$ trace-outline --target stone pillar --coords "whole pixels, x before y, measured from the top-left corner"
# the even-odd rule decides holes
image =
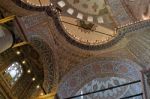
[[[12,35],[7,29],[0,25],[0,53],[4,52],[6,50],[12,46],[13,42],[13,36]]]

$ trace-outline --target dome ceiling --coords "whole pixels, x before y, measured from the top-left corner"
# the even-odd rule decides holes
[[[57,6],[57,7],[61,9],[62,13],[60,14],[73,17],[81,20],[85,20],[90,22],[99,23],[97,24],[108,23],[106,22],[110,23],[113,23],[113,21],[110,17],[110,15],[104,0],[52,0],[52,3]]]
[[[115,31],[117,26],[116,25],[112,18],[112,17],[109,12],[108,7],[105,1],[103,0],[52,0],[53,7],[56,7],[57,11],[60,11],[60,14],[58,14],[58,19],[60,24],[66,35],[67,36],[75,42],[78,43],[74,45],[84,46],[87,48],[91,47],[92,45],[93,49],[95,47],[106,46],[104,47],[109,46],[106,44],[111,42],[109,45],[112,45],[112,42],[112,41],[116,39],[117,38],[119,34]]]
[[[50,0],[52,1],[46,0],[21,0],[23,4],[24,2],[28,7],[28,5],[34,8],[34,7],[39,9],[43,11],[43,10],[47,12],[51,17],[52,15],[55,22],[57,28],[61,34],[65,35],[65,38],[72,44],[78,47],[83,48],[89,50],[102,49],[110,47],[114,44],[118,42],[124,34],[117,31],[118,27],[118,25],[114,19],[114,15],[112,15],[112,11],[111,7],[108,2],[109,1],[101,0]],[[114,3],[114,2],[110,0],[111,2],[109,3],[113,2],[112,7],[116,8],[115,7],[116,5],[120,5],[120,1],[119,3]]]
[[[79,43],[86,45],[99,45],[104,44],[112,40],[116,37],[119,35],[114,31],[114,29],[106,27],[105,25],[99,25],[87,22],[88,21],[76,20],[78,19],[62,16],[61,15],[60,20],[61,24],[67,35]]]
[[[126,61],[122,60],[118,61],[108,61],[104,60],[106,61],[99,61],[92,63],[86,64],[88,65],[84,65],[76,66],[78,67],[71,70],[62,80],[61,85],[60,83],[58,94],[60,98],[61,99],[87,93],[109,88],[116,86],[125,84],[136,81],[139,81],[141,78],[140,72],[133,66],[137,66],[137,64],[127,60]],[[136,94],[138,94],[142,92],[142,90],[141,83],[139,82],[137,83],[136,83],[128,85],[115,88],[108,90],[103,91],[98,93],[92,94],[85,96],[82,97],[84,98],[79,97],[76,99],[118,99]],[[134,99],[143,99],[140,97],[136,98]]]
[[[66,0],[66,2],[76,9],[80,11],[81,12],[82,12],[93,15],[99,15],[100,11],[104,9],[106,7],[105,4],[104,0]]]
[[[131,30],[130,25],[138,23],[139,21],[134,22],[132,15],[129,15],[132,13],[129,13],[128,9],[125,8],[126,5],[122,5],[126,3],[124,3],[120,0],[69,0],[50,0],[52,1],[46,0],[20,0],[27,5],[26,7],[30,6],[29,9],[31,7],[39,9],[41,11],[46,11],[49,15],[53,17],[55,24],[57,28],[65,37],[70,43],[80,48],[87,49],[87,50],[104,49],[110,47],[121,39],[124,34],[128,32],[128,30]],[[129,29],[124,29],[124,27],[129,27]],[[132,30],[134,31],[134,26]],[[19,5],[22,6],[22,4]],[[150,10],[146,11],[149,12],[149,11]]]
[[[120,87],[118,87],[111,90],[107,90],[102,92],[96,93],[89,95],[83,96],[83,98],[80,97],[76,99],[119,99],[123,97],[132,95],[133,94],[140,93],[142,91],[140,87],[141,87],[140,84],[133,84],[135,85]],[[106,78],[98,78],[91,81],[85,85],[78,91],[76,95],[80,95],[82,93],[86,93],[95,91],[103,89],[105,89],[115,86],[124,84],[128,83],[128,79],[124,78],[114,77],[109,78],[105,77]],[[142,97],[137,97],[139,98],[135,98],[138,99],[142,99]]]

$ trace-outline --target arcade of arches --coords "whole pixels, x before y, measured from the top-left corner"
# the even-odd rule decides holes
[[[150,0],[0,0],[0,99],[150,99],[150,24]]]

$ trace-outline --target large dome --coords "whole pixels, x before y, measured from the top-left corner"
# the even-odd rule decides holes
[[[57,15],[58,19],[56,23],[57,24],[59,23],[64,32],[63,32],[67,38],[68,39],[70,39],[70,42],[73,43],[79,47],[81,47],[81,46],[88,49],[91,48],[97,48],[101,49],[102,48],[106,48],[106,47],[114,44],[114,42],[118,41],[119,34],[116,30],[117,26],[112,17],[107,4],[104,0],[52,0],[52,4],[56,7],[59,12],[60,10],[60,14]],[[61,29],[60,32],[62,31]]]

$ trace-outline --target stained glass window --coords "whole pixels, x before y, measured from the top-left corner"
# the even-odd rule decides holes
[[[6,80],[11,86],[15,84],[16,81],[20,78],[23,73],[22,67],[21,64],[17,63],[19,62],[15,62],[13,63],[5,70],[4,75],[4,76]]]

